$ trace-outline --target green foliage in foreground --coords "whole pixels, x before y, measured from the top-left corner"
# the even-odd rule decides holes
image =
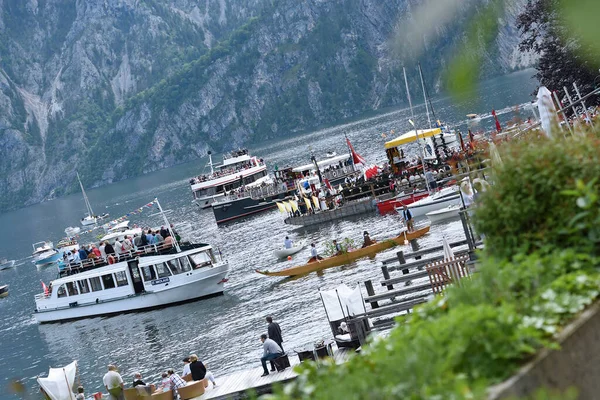
[[[598,212],[600,185],[600,140],[596,134],[590,133],[581,137],[551,140],[543,138],[537,138],[502,145],[502,165],[495,168],[493,189],[483,194],[475,216],[476,230],[486,235],[486,244],[491,254],[507,258],[522,251],[529,252],[546,246],[579,248],[582,252],[598,251],[600,242],[598,223],[600,219]]]
[[[587,185],[590,169],[599,168],[586,157],[597,157],[596,137],[590,136],[555,142],[537,140],[502,146],[501,151],[505,166],[495,175],[495,184],[484,197],[476,216],[487,219],[479,225],[493,228],[492,219],[512,217],[522,228],[511,233],[520,241],[526,241],[527,246],[518,246],[504,237],[506,229],[487,229],[486,253],[481,254],[477,272],[460,287],[450,287],[443,298],[439,297],[420,307],[392,330],[388,338],[376,340],[345,364],[305,365],[299,367],[301,374],[296,381],[280,389],[269,398],[278,399],[366,399],[485,399],[490,386],[507,378],[543,347],[558,348],[555,338],[565,324],[592,303],[599,296],[600,280],[600,255],[587,251],[595,245],[595,234],[588,220],[597,217],[598,191],[592,178]],[[577,393],[552,394],[544,391],[533,395],[532,399],[548,398],[575,399]],[[537,210],[528,191],[524,187],[542,196]],[[575,242],[565,237],[564,228],[579,239]],[[557,234],[570,246],[557,246]],[[562,224],[555,228],[548,222],[557,218]],[[537,224],[524,224],[522,220],[531,217]],[[493,209],[509,202],[499,213]],[[534,234],[543,227],[545,235]],[[512,250],[509,257],[503,246]],[[519,160],[518,166],[506,165]],[[548,214],[560,210],[560,215]]]

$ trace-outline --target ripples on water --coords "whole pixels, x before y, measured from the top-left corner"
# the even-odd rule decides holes
[[[376,239],[391,238],[400,228],[399,217],[367,214],[351,220],[342,220],[315,228],[299,228],[285,225],[281,214],[275,211],[217,228],[210,210],[199,212],[191,202],[188,177],[199,173],[205,161],[199,161],[89,191],[88,195],[96,210],[106,209],[115,218],[158,197],[164,209],[174,210],[168,215],[172,222],[184,224],[193,237],[219,247],[230,264],[231,272],[224,296],[164,309],[107,318],[94,318],[59,324],[39,325],[33,320],[34,294],[41,291],[40,279],[47,283],[57,275],[55,268],[36,269],[29,259],[18,261],[16,268],[0,272],[0,284],[10,283],[10,296],[0,301],[0,347],[4,369],[0,396],[7,399],[6,384],[9,378],[21,378],[31,391],[35,390],[35,376],[47,373],[48,366],[61,366],[77,358],[81,382],[89,393],[103,389],[101,379],[108,363],[117,363],[126,382],[130,382],[136,370],[151,381],[158,382],[161,372],[170,367],[182,369],[181,358],[194,352],[207,363],[218,379],[219,375],[258,365],[261,352],[259,335],[266,332],[265,316],[272,315],[282,326],[285,349],[290,350],[330,336],[330,331],[318,292],[322,288],[332,288],[343,282],[352,286],[371,278],[376,282],[382,279],[379,260],[393,256],[398,248],[379,254],[374,260],[364,259],[347,266],[326,270],[321,277],[314,274],[289,282],[256,274],[255,269],[279,269],[304,263],[309,257],[308,248],[295,255],[293,261],[277,261],[271,253],[281,246],[285,236],[322,245],[327,240],[348,237],[360,242],[365,229]],[[359,153],[369,160],[381,161],[385,158],[381,133],[394,129],[397,135],[407,129],[408,110],[402,110],[356,122],[258,146],[251,152],[266,159],[270,167],[308,163],[311,148],[318,156],[330,151],[346,152],[345,132]],[[31,252],[31,242],[52,238],[56,243],[67,226],[76,226],[85,209],[80,195],[74,195],[0,216],[0,225],[11,228],[0,232],[3,257],[22,259]],[[489,82],[488,89],[494,90],[496,103],[457,109],[446,98],[433,103],[439,114],[451,122],[461,120],[466,112],[486,112],[494,106],[499,108],[525,101],[535,85],[527,78],[531,71]],[[418,240],[421,247],[439,245],[443,234],[451,241],[463,239],[460,220],[432,226],[431,233]],[[153,211],[146,209],[142,215],[132,218],[132,222],[154,226],[162,223],[157,217],[147,218]],[[424,124],[426,120],[422,115],[419,123]]]

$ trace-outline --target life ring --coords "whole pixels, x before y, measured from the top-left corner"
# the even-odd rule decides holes
[[[108,256],[107,259],[109,265],[112,264],[114,264],[116,260],[115,259],[113,255],[112,254]]]
[[[332,177],[335,178],[337,177],[337,171],[333,170],[335,171],[332,171]]]

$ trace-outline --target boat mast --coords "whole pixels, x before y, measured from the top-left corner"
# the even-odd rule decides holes
[[[77,176],[82,192],[85,204],[88,212],[88,216],[91,218],[93,218],[93,212],[92,208],[83,186],[79,175],[78,172],[76,172]]]
[[[428,103],[428,98],[425,87],[422,71],[420,63],[418,63],[418,67],[423,91],[425,105],[426,107],[426,111],[429,127],[429,129],[432,129],[431,119],[430,119]]]
[[[426,170],[425,165],[425,153],[423,148],[419,140],[418,131],[414,122],[414,114],[410,94],[406,73],[405,67],[403,67],[403,71],[408,100],[409,100],[409,104],[411,112],[412,119],[408,120],[415,129],[415,133],[417,142],[421,150],[422,156],[422,162],[423,174],[425,175]],[[429,185],[426,178],[425,179],[426,186],[428,193],[430,190]]]
[[[209,162],[208,165],[210,166],[211,174],[212,175],[214,174],[212,158],[212,152],[210,151],[208,151]]]
[[[169,232],[171,236],[174,240],[174,244],[177,251],[178,252],[182,251],[181,250],[178,242],[173,231],[169,222],[157,198],[153,199],[157,205],[158,208],[160,213],[161,214]]]

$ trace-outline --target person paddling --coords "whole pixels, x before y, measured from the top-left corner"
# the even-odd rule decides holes
[[[366,231],[364,231],[363,236],[363,244],[362,246],[363,248],[369,246],[376,243],[373,241],[370,237],[368,232]]]
[[[315,243],[311,243],[311,257],[308,261],[308,263],[311,263],[319,261],[323,259],[323,258],[318,255],[318,252],[315,246]]]
[[[409,232],[413,231],[414,228],[413,223],[413,218],[412,214],[405,204],[403,208],[402,214],[408,230]]]

